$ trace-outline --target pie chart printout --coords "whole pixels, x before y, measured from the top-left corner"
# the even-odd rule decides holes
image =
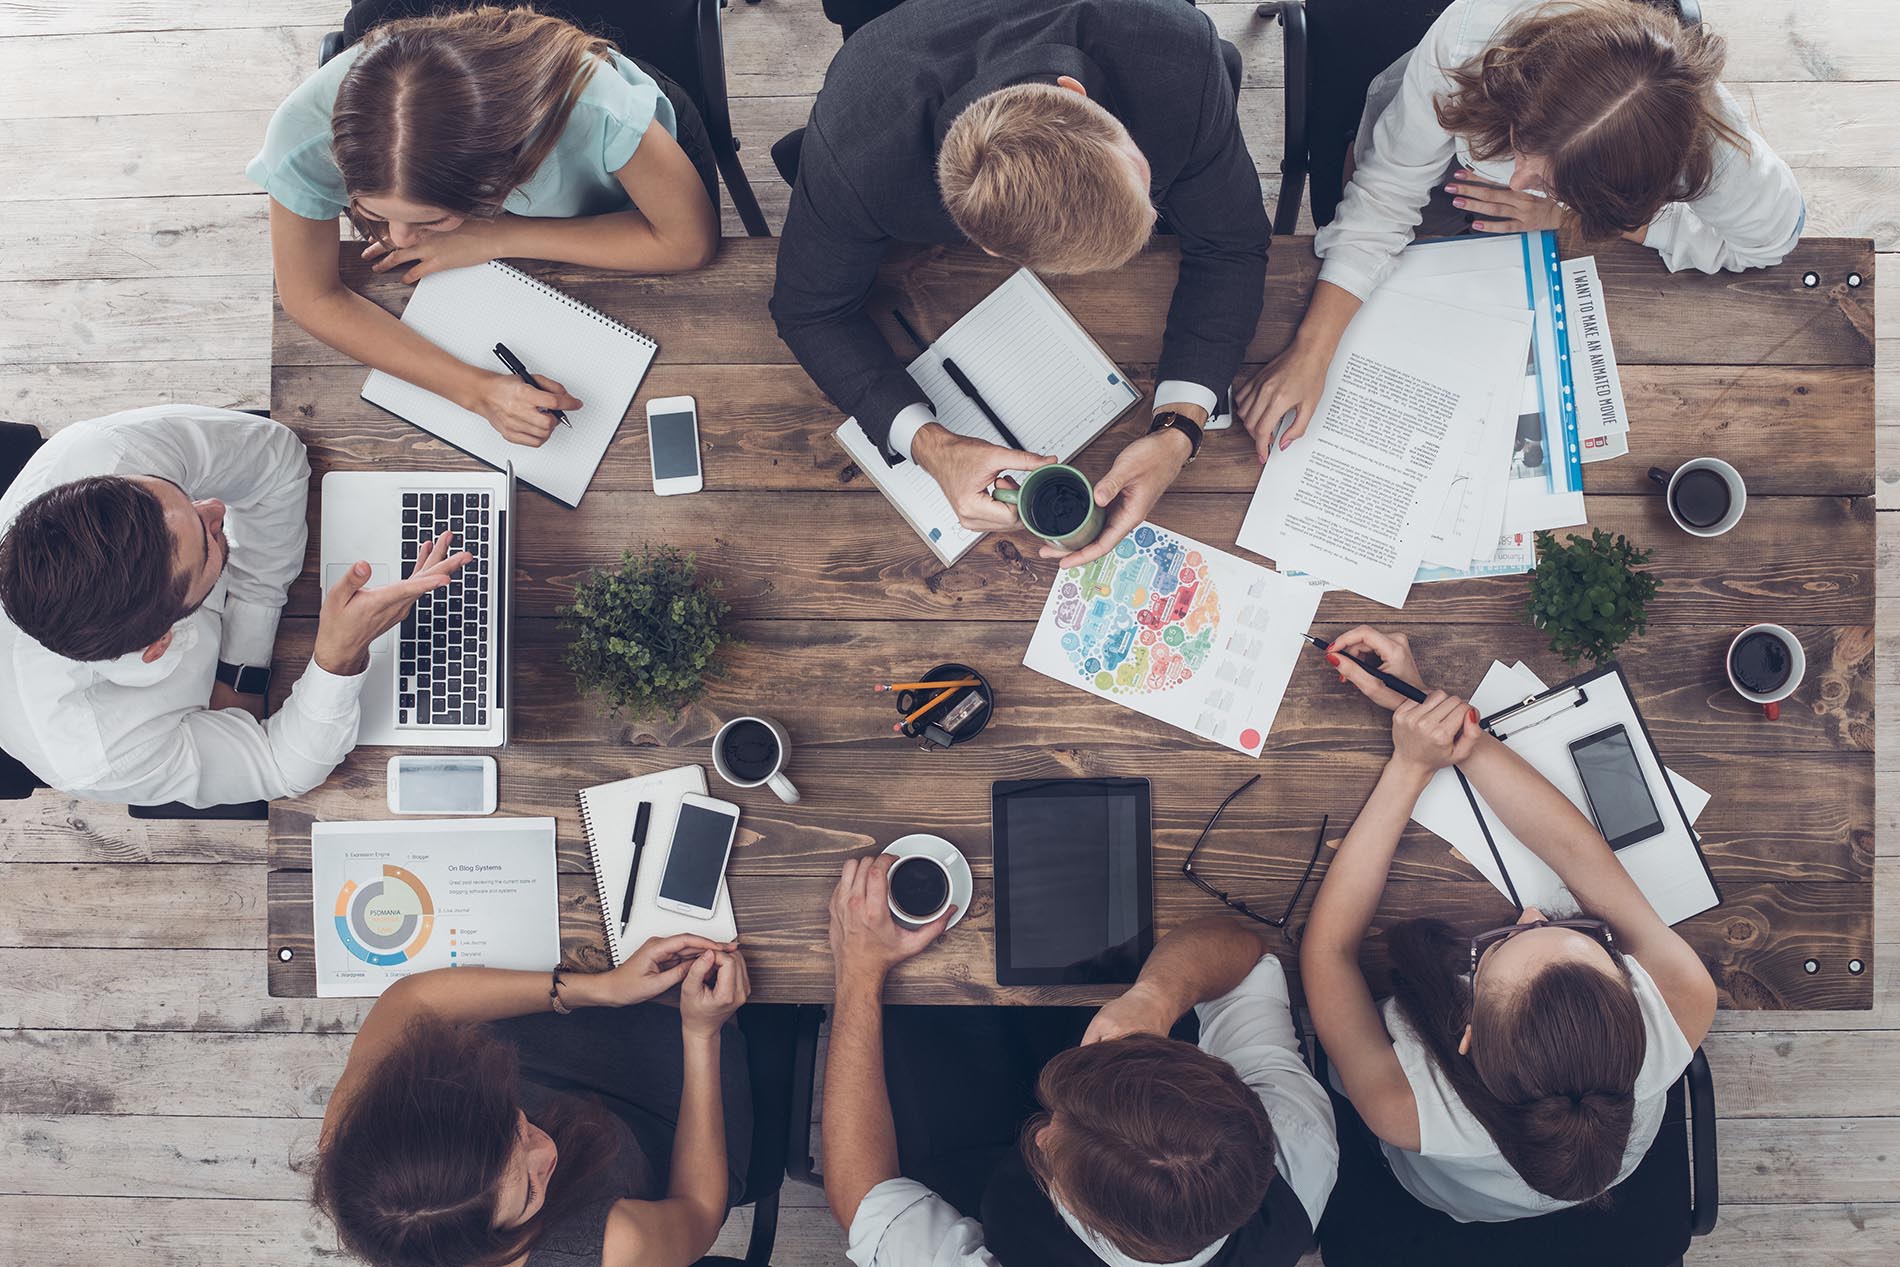
[[[424,947],[434,928],[435,916],[428,890],[417,876],[401,867],[385,863],[382,876],[359,886],[354,880],[346,881],[338,895],[335,912],[337,932],[342,944],[353,956],[376,966],[391,966],[409,961]]]

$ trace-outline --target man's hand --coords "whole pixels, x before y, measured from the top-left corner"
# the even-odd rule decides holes
[[[1039,553],[1043,558],[1059,558],[1061,568],[1081,566],[1106,555],[1143,520],[1178,475],[1193,451],[1188,436],[1178,430],[1166,430],[1142,436],[1122,450],[1108,472],[1095,483],[1095,502],[1109,512],[1099,536],[1086,547],[1064,554],[1056,545],[1044,544]]]
[[[468,217],[454,230],[446,232],[421,232],[414,244],[404,247],[387,247],[377,241],[370,242],[362,252],[362,259],[373,261],[373,272],[384,273],[408,266],[401,279],[411,284],[432,273],[477,265],[506,256],[509,223],[514,217],[505,215],[494,219]]]
[[[874,857],[848,859],[830,902],[830,939],[836,978],[841,983],[849,977],[880,983],[893,967],[919,953],[943,933],[957,913],[954,905],[932,922],[914,930],[900,926],[889,910],[887,876],[897,858],[883,853]]]
[[[936,422],[919,429],[912,441],[912,458],[937,481],[963,526],[973,531],[1009,530],[1020,523],[1016,509],[990,497],[987,489],[1000,481],[1013,488],[1013,482],[1002,479],[1004,471],[1032,469],[1055,462],[1057,458],[1004,447],[956,433]]]
[[[213,711],[235,708],[248,712],[261,722],[265,719],[266,700],[260,695],[241,695],[231,686],[221,681],[214,681],[210,694],[208,708]]]
[[[1101,1008],[1092,1019],[1081,1041],[1084,1046],[1137,1033],[1149,1033],[1166,1036],[1180,1017],[1154,989],[1138,981],[1119,997]]]
[[[1473,221],[1472,228],[1479,232],[1512,233],[1562,228],[1570,218],[1569,210],[1555,198],[1528,191],[1518,191],[1484,182],[1472,171],[1460,169],[1445,189],[1454,195],[1453,205],[1479,218]]]
[[[327,594],[321,607],[313,657],[317,666],[339,676],[354,676],[366,669],[371,642],[402,620],[419,596],[449,583],[451,576],[473,557],[466,552],[448,553],[452,534],[446,532],[422,547],[410,577],[366,589],[370,576],[369,564],[358,560]]]

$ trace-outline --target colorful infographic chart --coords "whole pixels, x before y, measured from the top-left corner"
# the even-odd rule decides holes
[[[384,864],[381,877],[360,885],[354,880],[346,880],[338,894],[335,911],[336,931],[345,949],[364,962],[381,967],[405,963],[420,953],[435,925],[434,909],[427,889],[415,874],[395,864]]]
[[[1302,645],[1296,635],[1309,627],[1321,596],[1317,588],[1149,523],[1142,523],[1101,560],[1058,572],[1024,662],[1027,667],[1249,755],[1259,755]]]

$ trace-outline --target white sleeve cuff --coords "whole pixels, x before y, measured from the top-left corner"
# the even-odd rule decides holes
[[[932,406],[919,402],[915,402],[903,408],[893,420],[889,433],[888,448],[909,461],[911,457],[911,445],[917,432],[930,423],[937,420]]]
[[[292,690],[301,709],[317,720],[336,720],[342,718],[357,708],[367,673],[345,676],[334,674],[321,667],[312,657]]]
[[[1154,408],[1157,413],[1172,405],[1186,403],[1200,406],[1211,420],[1217,414],[1220,401],[1218,393],[1208,387],[1183,380],[1165,380],[1157,384],[1154,393]]]
[[[223,661],[241,666],[268,667],[271,663],[273,646],[281,614],[281,607],[267,607],[228,595],[221,621],[219,658]]]
[[[1323,257],[1317,280],[1333,284],[1365,302],[1376,288],[1380,278],[1380,273],[1354,265],[1343,253],[1337,256]]]

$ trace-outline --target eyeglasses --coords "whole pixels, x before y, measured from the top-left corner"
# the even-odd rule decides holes
[[[1613,934],[1607,922],[1591,919],[1574,919],[1554,920],[1542,919],[1488,930],[1473,937],[1470,943],[1470,970],[1475,979],[1480,961],[1486,951],[1532,929],[1551,927],[1567,929],[1582,933],[1601,943],[1607,951],[1614,953],[1615,948]]]
[[[1329,819],[1325,815],[1315,840],[1312,855],[1291,898],[1278,918],[1272,918],[1255,911],[1243,901],[1230,897],[1228,893],[1215,887],[1194,871],[1195,855],[1229,804],[1259,780],[1260,776],[1254,775],[1223,800],[1197,838],[1181,868],[1184,876],[1197,887],[1224,905],[1249,919],[1284,931],[1316,866],[1324,842]]]

